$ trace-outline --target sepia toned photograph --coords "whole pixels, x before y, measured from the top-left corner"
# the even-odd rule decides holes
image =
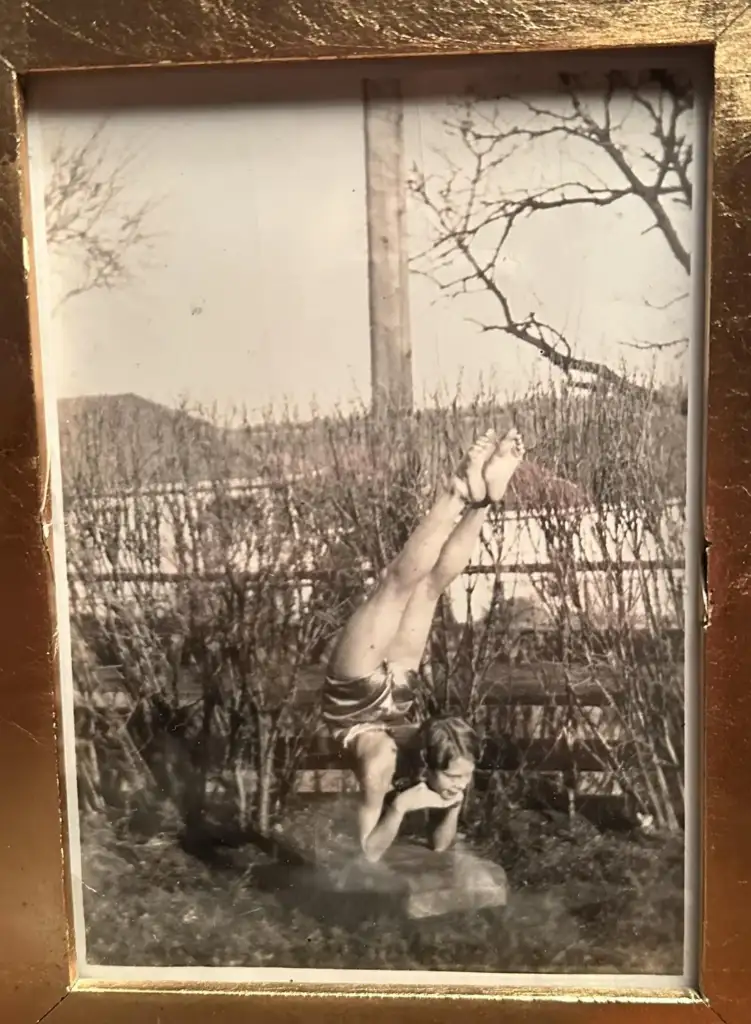
[[[52,500],[65,762],[78,956],[83,978],[232,969],[238,978],[421,978],[651,978],[668,986],[685,978],[692,893],[687,838],[699,793],[692,791],[691,701],[696,701],[699,556],[692,543],[695,379],[701,333],[701,175],[706,113],[688,60],[556,63],[553,57],[345,67],[154,72],[37,78],[29,96],[29,153]]]

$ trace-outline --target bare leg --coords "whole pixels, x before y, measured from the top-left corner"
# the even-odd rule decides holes
[[[345,627],[332,655],[329,670],[332,677],[343,681],[360,678],[374,672],[388,656],[389,649],[398,631],[403,614],[414,591],[432,571],[467,502],[477,502],[486,499],[487,489],[483,475],[484,465],[497,448],[496,436],[491,431],[473,444],[451,483],[413,533],[400,553],[386,570],[372,595],[354,613]]]
[[[427,577],[415,588],[404,611],[397,633],[388,649],[387,656],[388,660],[415,671],[419,667],[429,635],[436,607],[441,595],[465,569],[477,545],[486,516],[486,509],[467,509],[444,546],[437,562]]]
[[[386,655],[389,660],[412,670],[419,667],[429,635],[436,606],[441,595],[465,569],[477,545],[486,515],[486,508],[468,508],[446,542],[434,567],[415,589],[406,606],[399,627]],[[502,500],[512,476],[523,456],[523,446],[519,432],[512,428],[502,440],[483,470],[489,497],[493,503]]]

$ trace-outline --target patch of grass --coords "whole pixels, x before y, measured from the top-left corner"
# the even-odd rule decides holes
[[[269,967],[451,970],[518,972],[680,973],[682,961],[683,900],[683,853],[681,837],[633,837],[602,833],[576,818],[573,822],[526,810],[499,822],[497,833],[484,841],[484,852],[505,864],[511,885],[509,906],[497,910],[411,922],[382,902],[333,906],[330,900],[315,908],[302,890],[264,889],[257,881],[271,862],[251,846],[220,851],[210,864],[184,852],[171,833],[141,839],[102,820],[85,828],[83,848],[84,894],[89,962],[109,965]]]
[[[536,929],[540,923],[559,948],[550,950],[553,969],[583,970],[628,973],[681,974],[682,968],[684,905],[684,848],[682,835],[602,832],[586,820],[517,809],[498,823],[496,834],[485,846],[488,856],[499,858],[506,866],[513,896],[508,909],[507,924]],[[556,936],[567,928],[573,939],[568,948]],[[576,935],[570,925],[572,920],[576,925]]]

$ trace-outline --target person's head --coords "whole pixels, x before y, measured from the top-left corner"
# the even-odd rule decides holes
[[[425,768],[425,783],[441,796],[448,798],[464,791],[470,783],[480,752],[480,744],[477,733],[459,717],[447,716],[430,718],[421,728],[422,756]]]

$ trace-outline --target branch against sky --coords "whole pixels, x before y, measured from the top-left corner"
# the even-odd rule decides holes
[[[129,174],[136,155],[115,158],[107,147],[104,136],[104,125],[100,124],[85,142],[72,144],[62,137],[57,140],[48,157],[49,175],[45,191],[45,211],[47,244],[54,260],[65,259],[66,270],[59,273],[61,288],[56,304],[58,308],[76,296],[93,290],[114,288],[131,280],[138,253],[148,249],[154,237],[147,226],[156,201],[128,201]]]
[[[604,208],[627,202],[640,204],[648,219],[648,231],[660,233],[668,254],[686,275],[686,293],[671,299],[664,308],[687,300],[691,259],[683,225],[692,204],[693,148],[688,121],[693,107],[692,88],[668,71],[650,70],[636,77],[613,72],[595,83],[574,75],[559,76],[560,93],[537,99],[508,95],[485,100],[469,96],[443,124],[445,133],[461,154],[450,157],[443,151],[443,171],[429,176],[415,165],[409,183],[412,196],[427,212],[433,234],[428,248],[414,258],[415,269],[431,278],[444,294],[451,298],[480,293],[493,298],[496,315],[477,324],[482,332],[497,332],[533,349],[557,369],[581,378],[580,383],[623,384],[622,376],[613,366],[578,355],[573,341],[555,324],[547,323],[539,311],[519,316],[503,273],[514,230],[527,218],[574,207]],[[545,179],[522,189],[503,187],[504,171],[509,162],[522,158]],[[613,338],[613,342],[656,351],[685,348],[687,337],[640,340]],[[555,146],[569,145],[579,158],[549,159]],[[595,174],[586,163],[597,153],[608,170],[606,178]]]

